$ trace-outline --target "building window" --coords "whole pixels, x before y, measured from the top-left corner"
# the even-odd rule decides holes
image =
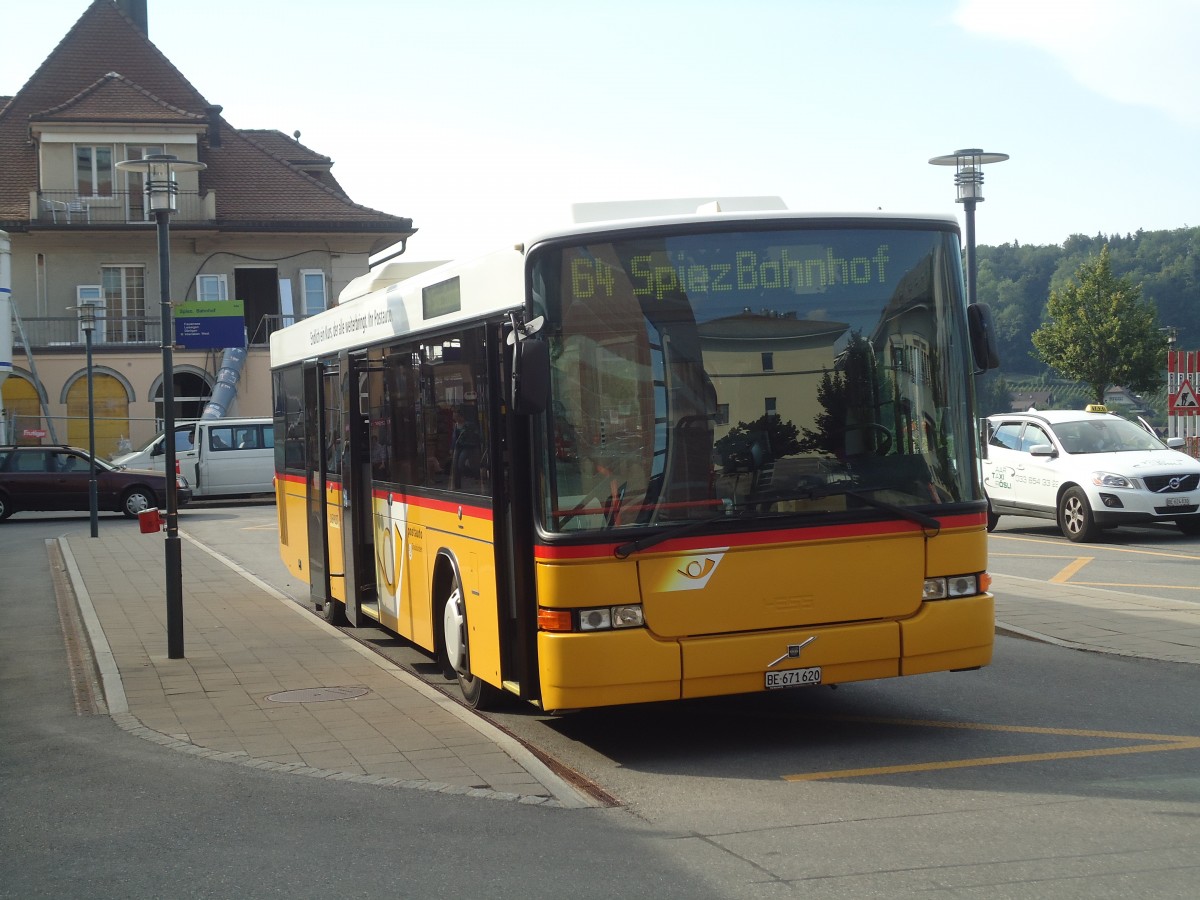
[[[302,305],[304,316],[310,316],[322,311],[327,308],[326,297],[325,274],[320,270],[301,270]]]
[[[81,197],[100,196],[111,197],[113,193],[113,150],[111,145],[75,145],[77,192]]]
[[[729,425],[729,419],[730,405],[727,403],[719,403],[716,408],[715,421],[715,425]]]
[[[761,355],[762,371],[767,372],[774,371],[773,356],[773,352],[763,352]]]
[[[146,221],[152,218],[152,212],[147,208],[144,190],[145,184],[145,176],[139,172],[125,172],[125,187],[127,199],[129,221]],[[161,145],[133,145],[127,144],[125,148],[125,158],[129,160],[140,160],[152,155],[160,155],[165,153],[165,147]]]
[[[224,301],[228,299],[226,274],[209,274],[207,275],[197,275],[196,284],[197,300],[201,302]]]
[[[105,343],[105,316],[106,312],[103,289],[101,285],[76,285],[76,302],[77,308],[86,303],[93,304],[95,319],[92,338],[95,343]],[[86,342],[86,338],[81,324],[80,323],[78,340],[81,344]]]
[[[765,414],[773,416],[777,414],[777,398],[773,397],[765,397]]]
[[[145,276],[144,266],[102,266],[102,280],[106,309],[106,324],[105,339],[110,342],[140,343],[146,341]]]

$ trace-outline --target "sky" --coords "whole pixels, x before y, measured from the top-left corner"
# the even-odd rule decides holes
[[[1112,234],[1200,226],[1200,0],[736,0],[608,0],[596,2],[430,0],[147,0],[150,39],[235,128],[275,128],[334,160],[333,172],[354,202],[415,221],[406,259],[421,260],[473,257],[569,222],[573,202],[717,196],[778,196],[794,211],[953,212],[964,222],[949,169],[928,165],[928,159],[970,147],[1011,157],[987,168],[975,225],[978,244],[1060,244],[1072,234]],[[88,6],[88,0],[0,0],[0,94],[16,94]]]

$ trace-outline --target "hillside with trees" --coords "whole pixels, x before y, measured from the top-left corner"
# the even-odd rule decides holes
[[[1055,405],[1074,405],[1073,397],[1088,393],[1081,386],[1063,379],[1038,358],[1031,336],[1047,321],[1047,303],[1052,294],[1061,294],[1076,284],[1079,271],[1096,263],[1106,245],[1112,276],[1140,288],[1142,298],[1156,309],[1158,325],[1177,334],[1176,350],[1200,347],[1200,227],[1158,231],[1140,231],[1124,235],[1071,236],[1060,246],[1007,244],[978,247],[978,299],[992,307],[1001,357],[1001,371],[988,376],[980,386],[984,412],[1007,410],[1007,404],[1000,406],[1007,391],[1049,389],[1055,392]],[[1165,416],[1165,370],[1162,385],[1144,395],[1149,405]],[[1163,331],[1163,347],[1168,335]]]

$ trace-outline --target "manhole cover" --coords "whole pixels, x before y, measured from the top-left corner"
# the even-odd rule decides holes
[[[327,687],[289,690],[266,696],[269,701],[285,703],[303,703],[353,699],[364,695],[369,692],[366,687],[358,686],[354,687]]]

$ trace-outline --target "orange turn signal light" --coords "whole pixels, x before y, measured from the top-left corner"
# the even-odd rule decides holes
[[[540,630],[555,632],[571,632],[573,627],[571,610],[550,609],[538,607],[538,626]]]

